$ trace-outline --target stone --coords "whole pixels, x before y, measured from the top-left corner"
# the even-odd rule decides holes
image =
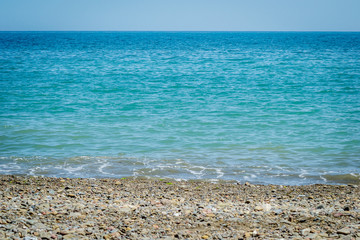
[[[117,232],[113,232],[112,231],[111,236],[116,239],[119,238],[120,238],[121,234],[120,233],[116,231]]]
[[[258,237],[259,235],[258,231],[256,230],[254,230],[251,235],[254,237]]]
[[[252,233],[250,232],[245,232],[244,237],[246,238],[250,238],[252,235]]]
[[[351,234],[352,231],[350,230],[353,230],[347,227],[344,228],[340,229],[336,232],[339,234],[347,235]]]
[[[37,237],[25,236],[23,240],[38,240],[38,238]]]
[[[350,207],[348,206],[346,206],[342,209],[345,211],[350,211]]]
[[[35,224],[32,226],[32,229],[37,230],[41,230],[46,229],[46,225],[45,225],[42,223],[39,222]]]
[[[264,210],[263,206],[259,205],[255,207],[254,210],[257,211],[263,211]]]
[[[304,236],[308,236],[310,234],[311,230],[310,228],[306,228],[306,229],[301,230],[301,235]]]
[[[315,233],[313,233],[308,235],[307,234],[307,239],[319,240],[324,239],[322,237]]]
[[[79,236],[72,234],[68,234],[63,236],[63,240],[75,240],[79,239]]]
[[[51,234],[50,233],[45,231],[41,231],[40,234],[40,238],[43,239],[51,239]]]
[[[267,212],[271,210],[272,208],[273,207],[269,204],[264,204],[263,206],[263,210]]]
[[[78,212],[71,212],[69,216],[73,218],[78,218],[82,216],[82,214]]]
[[[120,213],[129,214],[132,212],[132,209],[129,207],[122,207],[118,209],[119,214]]]
[[[114,237],[110,234],[106,234],[108,235],[104,235],[103,237],[105,240],[109,240],[113,238]]]

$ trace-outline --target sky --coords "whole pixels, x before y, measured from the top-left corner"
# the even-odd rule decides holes
[[[0,31],[360,31],[360,0],[0,0]]]

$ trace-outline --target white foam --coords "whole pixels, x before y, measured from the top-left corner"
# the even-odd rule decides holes
[[[220,178],[224,176],[224,172],[221,171],[221,169],[217,168],[215,169],[218,175],[217,178]]]
[[[325,182],[327,182],[327,179],[321,175],[320,174],[320,178]]]
[[[84,167],[83,165],[78,167],[73,167],[69,166],[64,169],[65,170],[70,173],[78,172],[82,170]]]
[[[309,172],[305,171],[307,170],[301,169],[301,173],[299,175],[300,178],[306,179],[306,176],[305,175]]]
[[[13,170],[18,170],[22,168],[17,164],[15,163],[7,163],[9,164],[4,164],[0,165],[0,169],[2,170],[6,169]]]
[[[108,175],[115,176],[115,174],[110,173],[103,170],[105,168],[111,166],[108,162],[106,162],[102,164],[99,168],[99,172],[103,174]]]
[[[27,174],[32,175],[37,175],[37,173],[40,169],[41,172],[42,168],[40,167],[33,167],[35,168],[30,168],[29,171],[29,173]]]
[[[197,168],[201,169],[197,171],[196,170],[188,169],[185,169],[192,174],[198,179],[199,179],[204,175],[203,173],[205,169],[205,167],[201,166],[194,166],[191,168]]]

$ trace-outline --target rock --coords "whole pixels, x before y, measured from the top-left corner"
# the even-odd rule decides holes
[[[276,214],[274,215],[278,215],[284,212],[283,211],[282,209],[276,209],[272,211]]]
[[[103,237],[105,240],[109,240],[112,239],[113,236],[110,234],[106,234],[108,235],[104,235]]]
[[[38,240],[38,238],[37,237],[25,236],[23,240]]]
[[[27,231],[24,229],[19,229],[19,236],[23,238],[27,235]]]
[[[50,233],[45,231],[41,231],[40,234],[40,238],[43,239],[51,239],[51,234]]]
[[[46,196],[46,200],[50,201],[53,200],[52,196]]]
[[[342,209],[345,211],[350,211],[350,207],[348,206],[346,206]]]
[[[129,207],[122,207],[118,209],[118,212],[121,213],[126,214],[130,214],[132,211],[133,210]]]
[[[334,214],[333,212],[333,216],[337,218],[341,217],[342,215],[343,217],[343,214],[339,212],[335,212]]]
[[[82,216],[82,214],[78,212],[71,212],[69,216],[73,218],[78,218]]]
[[[272,208],[273,207],[269,204],[264,204],[263,206],[263,210],[267,212],[271,210]]]
[[[304,237],[309,235],[311,231],[311,229],[310,228],[306,228],[306,229],[301,230],[301,235],[304,236]]]
[[[221,209],[225,208],[233,206],[232,205],[232,203],[230,202],[221,202],[217,204],[217,208],[223,208]]]
[[[42,223],[39,222],[37,223],[32,226],[32,229],[37,230],[42,230],[46,229],[46,225]]]
[[[240,223],[244,221],[244,219],[243,218],[239,218],[235,217],[233,218],[229,218],[228,221],[231,222],[236,222]]]
[[[351,234],[352,231],[350,230],[353,230],[347,227],[344,228],[340,229],[336,232],[339,234],[347,235]]]
[[[79,236],[72,234],[68,234],[63,236],[63,240],[75,240],[79,239]]]
[[[26,218],[25,222],[31,225],[35,225],[38,221],[37,220],[27,219]]]
[[[245,238],[250,238],[252,235],[252,233],[250,232],[246,232],[244,235]]]
[[[254,230],[251,235],[254,237],[258,237],[259,235],[260,234],[256,231],[258,230]]]

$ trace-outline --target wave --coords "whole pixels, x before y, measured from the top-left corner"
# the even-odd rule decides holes
[[[78,178],[78,177],[99,178],[144,177],[167,178],[189,180],[219,180],[243,182],[248,181],[259,184],[301,185],[308,184],[360,184],[360,174],[354,171],[342,172],[328,171],[328,169],[304,167],[303,168],[295,167],[285,163],[275,165],[270,163],[265,164],[257,164],[253,161],[249,160],[232,163],[224,161],[212,161],[210,162],[205,160],[189,161],[185,159],[137,157],[128,156],[124,154],[120,154],[116,156],[78,156],[66,158],[61,158],[38,156],[22,156],[0,157],[0,174],[12,174]]]
[[[360,174],[358,173],[351,173],[347,174],[343,174],[333,175],[325,174],[327,175],[322,175],[323,178],[326,179],[327,182],[332,182],[350,184],[360,184]]]

